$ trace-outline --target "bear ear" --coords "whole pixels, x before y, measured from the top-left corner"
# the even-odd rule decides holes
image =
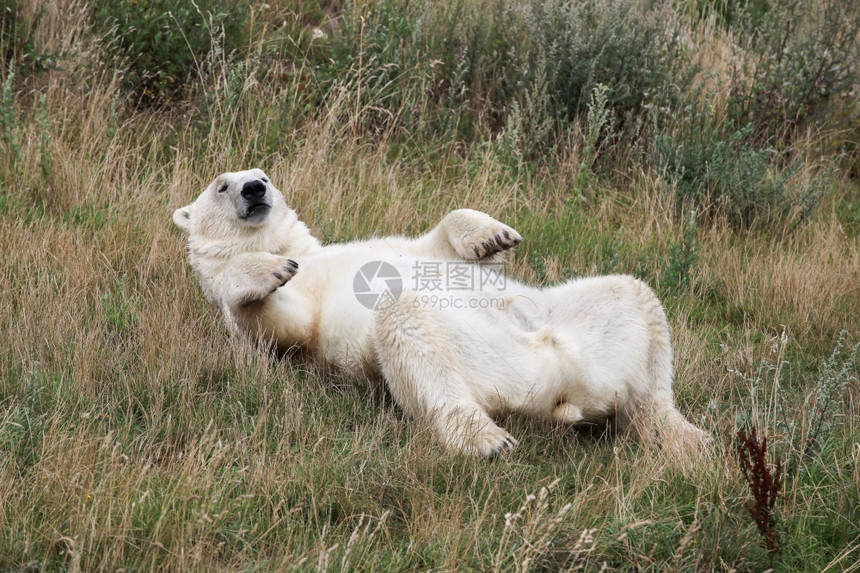
[[[172,217],[174,222],[177,227],[186,232],[190,232],[192,212],[191,205],[189,205],[175,210]]]

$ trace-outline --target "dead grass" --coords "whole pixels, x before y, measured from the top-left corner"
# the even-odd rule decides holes
[[[637,272],[657,284],[684,229],[658,175],[631,173],[629,189],[600,185],[586,200],[570,201],[565,172],[512,175],[491,148],[464,158],[456,153],[427,160],[380,143],[357,140],[334,112],[305,132],[284,134],[283,152],[264,155],[253,139],[271,114],[262,103],[238,125],[223,113],[204,129],[183,117],[154,113],[116,114],[119,83],[112,73],[79,74],[75,69],[52,72],[36,93],[24,93],[16,100],[20,157],[0,160],[0,341],[0,569],[431,570],[759,570],[769,563],[743,510],[744,487],[732,458],[734,433],[749,417],[771,432],[775,450],[790,458],[802,443],[805,397],[814,390],[818,365],[843,328],[856,340],[860,251],[857,233],[846,233],[835,211],[819,211],[809,224],[784,239],[761,233],[738,234],[719,222],[698,230],[698,261],[688,289],[663,293],[675,337],[678,402],[690,418],[716,436],[717,459],[684,474],[624,437],[601,437],[517,419],[504,421],[522,444],[512,455],[484,461],[451,456],[398,411],[373,381],[342,379],[305,364],[282,361],[232,339],[202,298],[186,263],[183,238],[170,224],[171,210],[191,200],[217,172],[261,165],[319,237],[341,240],[373,234],[421,232],[454,207],[473,206],[512,221],[526,237],[510,265],[510,273],[532,282],[598,272]],[[856,380],[841,403],[833,427],[809,457],[793,457],[781,510],[785,570],[848,569],[857,557],[859,476]],[[56,2],[36,37],[67,52],[84,51],[81,4]],[[765,359],[781,368],[756,378]],[[249,97],[271,97],[258,85]]]

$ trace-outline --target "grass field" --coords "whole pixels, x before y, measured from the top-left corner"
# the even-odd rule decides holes
[[[858,29],[858,9],[839,2],[790,3],[803,17],[754,1],[747,23],[720,3],[665,3],[591,1],[580,15],[563,3],[526,0],[269,2],[236,5],[228,19],[218,18],[234,3],[95,2],[21,0],[2,4],[0,86],[0,571],[70,570],[683,571],[854,571],[860,569],[860,204],[856,60]],[[633,440],[511,418],[503,423],[521,443],[510,455],[480,460],[450,454],[399,412],[379,384],[277,359],[233,339],[204,299],[188,267],[184,238],[169,219],[219,172],[262,166],[319,238],[334,242],[378,234],[420,234],[457,206],[483,210],[512,225],[526,238],[510,259],[507,273],[534,284],[609,272],[632,273],[651,283],[665,303],[675,343],[676,398],[683,413],[716,438],[716,454],[695,468],[667,467]],[[738,432],[754,429],[768,441],[762,468],[782,467],[770,525],[758,528],[747,506],[760,509],[740,465]],[[785,41],[786,61],[805,53],[814,76],[761,48],[767,25],[790,17],[797,40]],[[123,23],[134,22],[137,46],[164,64],[159,75],[116,36]],[[560,62],[564,53],[608,55],[584,71]]]

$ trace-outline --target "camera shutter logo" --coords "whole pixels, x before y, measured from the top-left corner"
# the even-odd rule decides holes
[[[353,286],[353,292],[358,302],[366,308],[373,310],[383,310],[391,307],[399,298],[403,290],[403,279],[395,266],[383,261],[372,261],[361,266],[354,277]]]

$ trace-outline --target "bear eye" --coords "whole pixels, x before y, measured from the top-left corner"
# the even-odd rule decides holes
[[[218,193],[222,193],[226,192],[228,188],[228,184],[227,183],[223,183],[218,189]]]
[[[263,182],[268,184],[269,182],[268,178],[264,177],[260,179],[262,180],[260,181],[264,181]]]

